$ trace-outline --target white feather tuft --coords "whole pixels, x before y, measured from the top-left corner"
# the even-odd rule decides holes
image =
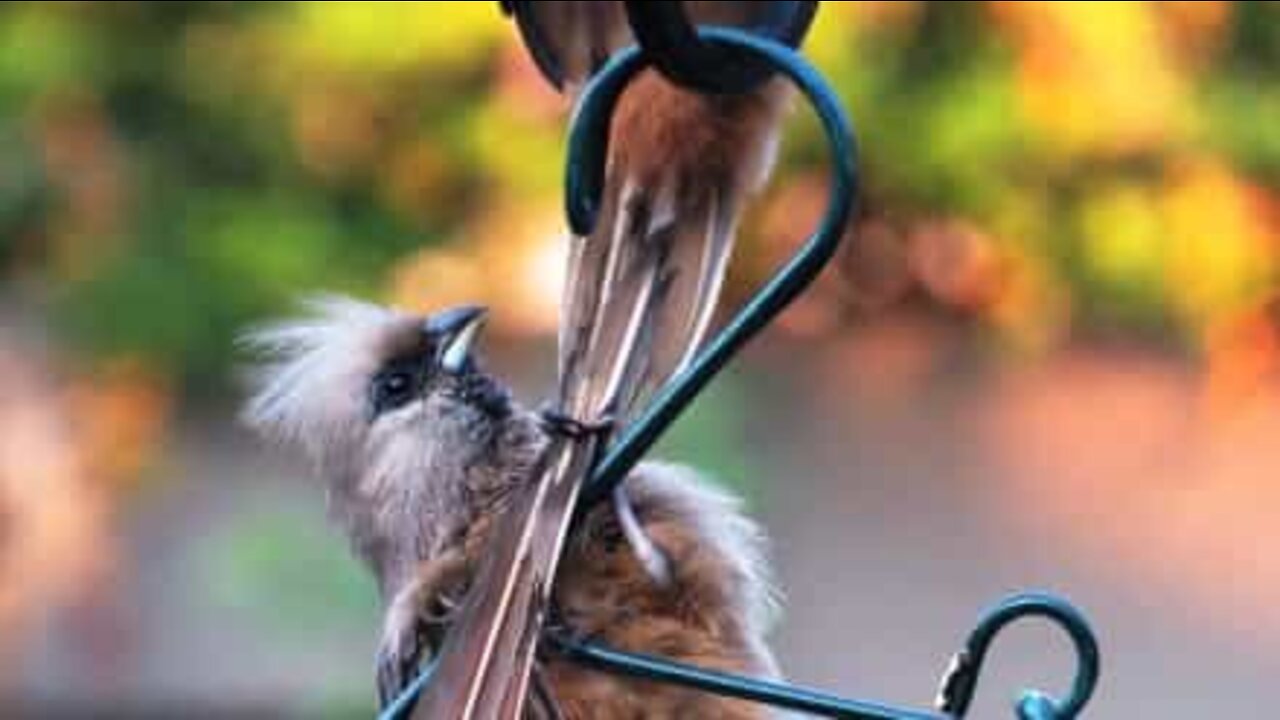
[[[319,295],[305,300],[302,317],[259,327],[242,338],[241,346],[260,358],[251,379],[256,389],[240,415],[244,423],[265,437],[283,443],[296,444],[317,458],[326,447],[343,448],[345,440],[353,440],[356,428],[361,427],[365,411],[367,380],[377,367],[389,341],[415,323],[414,317],[399,311],[337,295]]]

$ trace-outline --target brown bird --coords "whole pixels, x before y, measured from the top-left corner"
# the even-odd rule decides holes
[[[312,302],[306,316],[259,330],[248,337],[248,345],[262,356],[255,393],[244,409],[244,420],[262,436],[301,452],[326,482],[331,513],[377,579],[387,609],[380,643],[378,687],[384,700],[400,691],[441,642],[508,505],[538,479],[538,468],[553,443],[539,415],[522,407],[498,379],[486,372],[471,352],[485,314],[478,308],[455,308],[425,317],[344,298],[328,297]],[[775,600],[759,528],[740,512],[737,501],[687,468],[659,463],[638,465],[624,487],[626,504],[603,504],[589,511],[567,539],[552,598],[555,621],[572,633],[597,638],[614,647],[761,677],[778,676],[765,636]],[[678,688],[604,675],[550,657],[537,661],[529,710],[538,718],[767,718],[763,707]],[[641,532],[660,553],[660,565],[636,553],[627,536]]]
[[[494,524],[473,584],[477,590],[464,596],[432,679],[414,709],[413,718],[511,720],[522,715],[533,663],[579,491],[609,433],[582,431],[628,419],[639,398],[688,363],[705,335],[720,292],[744,198],[763,183],[775,152],[777,127],[787,96],[777,80],[742,95],[710,98],[679,90],[651,72],[637,82],[617,113],[602,216],[591,237],[578,239],[572,251],[562,322],[556,432],[527,483],[510,493],[502,521]],[[618,2],[528,3],[525,8],[555,19],[551,40],[563,41],[566,55],[564,80],[575,95],[587,74],[627,39]],[[672,560],[643,522],[628,492],[616,491],[612,499],[622,538],[650,581],[665,585],[673,575]],[[690,3],[694,20],[733,24],[755,24],[761,4],[736,2]]]
[[[531,487],[516,500],[499,528],[476,583],[477,591],[466,598],[430,686],[415,707],[414,718],[511,719],[520,717],[532,664],[578,492],[608,432],[582,434],[581,430],[629,420],[640,399],[690,362],[707,331],[721,290],[739,216],[747,196],[763,184],[772,163],[787,90],[777,79],[745,94],[708,97],[680,89],[649,71],[633,82],[615,113],[602,212],[591,237],[574,239],[563,306],[557,410],[577,432],[560,433]],[[575,96],[588,72],[627,38],[618,2],[528,3],[533,12],[559,17],[549,38],[563,42],[565,82]],[[662,580],[667,559],[643,526],[623,523],[623,538],[652,580]],[[697,21],[700,7],[717,11],[718,21],[753,20],[758,2],[690,3]],[[624,518],[639,514],[625,491],[613,492],[614,515]]]
[[[560,404],[573,417],[588,418],[606,415],[621,421],[637,407],[639,400],[685,366],[705,338],[721,293],[741,214],[749,197],[764,185],[775,161],[780,129],[792,92],[784,80],[775,78],[746,93],[709,95],[676,86],[654,70],[646,70],[627,88],[615,109],[601,214],[591,236],[572,241],[560,337]],[[583,80],[575,73],[591,59],[609,55],[600,46],[616,49],[619,37],[627,38],[618,3],[549,3],[534,4],[549,13],[564,5],[599,5],[587,29],[610,28],[593,34],[565,31],[555,36],[578,37],[580,46],[566,48],[567,84],[575,94]],[[763,4],[735,2],[689,2],[692,19],[730,25],[750,25]]]

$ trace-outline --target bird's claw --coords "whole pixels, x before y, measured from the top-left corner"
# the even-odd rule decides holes
[[[614,430],[615,422],[613,417],[607,415],[592,421],[580,420],[571,416],[551,405],[547,404],[540,408],[539,414],[543,427],[550,432],[576,440],[594,436],[601,436],[606,435]]]
[[[399,597],[387,614],[377,655],[376,668],[377,687],[381,706],[385,708],[410,686],[417,677],[424,662],[428,659],[442,627],[447,625],[452,614],[458,607],[458,601],[452,597],[443,595],[437,598],[439,612],[432,612],[417,607],[416,596],[411,593]]]
[[[415,678],[428,647],[425,625],[414,618],[406,623],[401,623],[399,627],[387,627],[380,642],[376,662],[376,681],[380,705],[384,710],[402,693],[406,690]]]

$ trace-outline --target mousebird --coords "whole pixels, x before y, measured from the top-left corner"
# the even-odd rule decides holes
[[[246,337],[247,347],[259,356],[252,395],[243,409],[243,421],[265,439],[300,454],[326,486],[330,515],[376,580],[385,611],[378,652],[377,688],[384,703],[401,691],[439,647],[489,545],[495,528],[515,497],[537,479],[554,435],[541,415],[521,405],[502,381],[487,371],[474,352],[486,313],[481,307],[453,307],[424,316],[336,295],[311,299],[301,316],[258,329]],[[660,462],[638,464],[622,488],[626,503],[604,503],[587,510],[566,538],[551,595],[550,622],[573,636],[597,639],[616,648],[763,678],[779,676],[765,637],[776,603],[762,530],[742,512],[739,501],[688,467]],[[763,706],[581,668],[550,655],[536,658],[524,714],[544,718],[768,718]],[[627,537],[642,534],[659,557],[645,557]]]
[[[744,93],[707,95],[675,86],[652,69],[643,71],[624,92],[614,112],[600,214],[590,235],[571,239],[562,306],[555,415],[563,422],[537,482],[519,498],[499,529],[476,583],[484,589],[468,597],[440,656],[433,680],[415,706],[413,720],[515,720],[521,717],[542,625],[548,618],[551,590],[580,492],[615,429],[633,419],[642,401],[688,365],[705,339],[721,291],[740,216],[749,198],[766,183],[776,155],[779,128],[791,94],[780,77]],[[534,12],[565,12],[584,21],[544,24],[571,47],[587,47],[588,64],[570,63],[564,67],[590,68],[626,33],[617,33],[620,3],[529,3]],[[623,537],[654,580],[663,578],[662,557],[644,528],[632,522]],[[609,498],[619,518],[638,514],[619,485]],[[695,21],[698,6],[716,7],[732,16],[760,3],[692,3]],[[578,101],[584,78],[573,70],[564,79],[568,96]]]

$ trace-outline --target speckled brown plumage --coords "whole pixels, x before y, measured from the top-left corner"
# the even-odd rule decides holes
[[[649,463],[628,480],[627,491],[644,529],[670,562],[671,577],[665,585],[648,575],[625,541],[613,504],[604,503],[588,512],[568,542],[555,589],[555,621],[566,632],[598,640],[614,648],[650,654],[695,665],[759,677],[776,677],[777,669],[764,641],[770,601],[758,554],[759,539],[744,518],[734,516],[727,497],[688,483],[699,483],[684,469]],[[615,677],[550,657],[539,673],[563,718],[768,718],[763,706],[649,682]],[[448,608],[455,607],[486,544],[490,518],[480,519],[457,548],[424,565],[413,598],[439,634],[447,624]],[[705,513],[729,513],[712,519]]]

